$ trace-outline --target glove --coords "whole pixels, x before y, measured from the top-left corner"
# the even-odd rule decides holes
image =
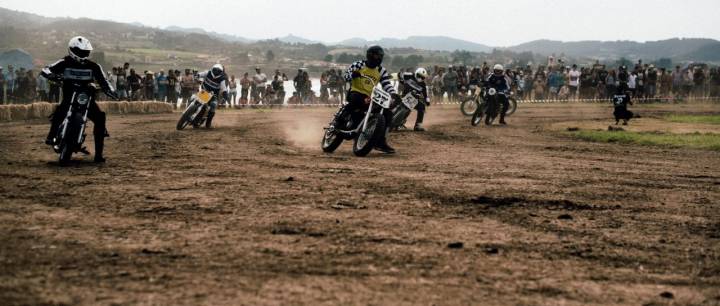
[[[351,74],[351,76],[354,80],[354,78],[358,78],[362,76],[358,71],[353,71]]]
[[[390,104],[390,108],[393,108],[400,103],[401,103],[402,99],[399,94],[395,93],[392,93],[391,96],[392,99]]]

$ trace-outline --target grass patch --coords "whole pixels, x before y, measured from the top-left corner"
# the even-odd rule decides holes
[[[567,134],[576,138],[588,141],[596,142],[634,144],[645,145],[661,146],[680,147],[720,151],[720,134],[706,134],[697,133],[687,134],[676,134],[647,132],[609,131],[602,131],[582,130],[574,132],[564,132]]]
[[[670,115],[666,117],[666,120],[673,122],[680,123],[688,123],[711,124],[720,124],[720,115]]]

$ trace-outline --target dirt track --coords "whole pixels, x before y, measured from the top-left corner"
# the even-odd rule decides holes
[[[720,156],[719,152],[583,142],[561,136],[544,128],[554,122],[606,118],[611,110],[597,105],[522,105],[507,127],[472,127],[456,108],[430,107],[428,133],[394,133],[391,141],[400,153],[394,156],[353,157],[348,143],[331,156],[319,151],[320,127],[329,120],[332,109],[221,112],[216,130],[173,130],[179,114],[120,116],[109,117],[108,164],[100,167],[84,161],[70,167],[59,168],[51,151],[40,143],[47,128],[46,122],[0,124],[0,304],[140,304],[179,305],[331,304],[646,305],[720,305]],[[636,107],[643,115],[671,111],[673,107]]]

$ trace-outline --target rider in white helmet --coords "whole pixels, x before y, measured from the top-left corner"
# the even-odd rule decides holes
[[[500,64],[496,64],[493,68],[493,72],[487,79],[485,83],[488,88],[494,88],[497,92],[501,93],[505,93],[509,91],[512,80],[508,77],[505,73],[504,67]],[[499,123],[505,125],[505,112],[509,107],[509,102],[506,95],[499,94],[497,96],[502,107],[499,111],[500,118]]]
[[[206,121],[206,128],[211,128],[213,119],[215,114],[218,103],[218,98],[222,97],[225,101],[229,101],[227,81],[227,76],[224,71],[224,67],[220,64],[214,64],[210,70],[198,74],[203,80],[201,88],[209,92],[213,93],[213,97],[209,104],[208,117]]]
[[[428,107],[430,103],[430,100],[426,82],[428,75],[427,69],[421,67],[421,68],[416,69],[414,73],[407,72],[399,75],[399,81],[403,84],[402,89],[403,87],[402,97],[413,91],[419,92],[422,96],[421,102],[416,105],[417,114],[416,121],[414,128],[415,131],[425,131],[425,128],[422,126],[427,105]]]
[[[64,119],[70,105],[75,85],[86,86],[90,83],[97,82],[108,97],[117,100],[117,96],[112,86],[108,81],[102,67],[90,60],[90,54],[93,48],[89,40],[82,36],[72,37],[68,44],[68,56],[48,66],[41,71],[41,77],[62,82],[63,98],[53,114],[50,131],[45,142],[49,145],[55,145],[58,128]],[[104,138],[108,136],[106,129],[106,116],[94,102],[88,107],[88,118],[94,123],[95,155],[95,162],[106,162],[103,154]]]

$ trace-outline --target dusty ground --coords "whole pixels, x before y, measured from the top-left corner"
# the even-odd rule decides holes
[[[217,118],[218,129],[174,131],[177,114],[109,117],[108,163],[101,167],[85,161],[60,169],[51,151],[40,143],[48,126],[43,122],[0,124],[0,304],[169,305],[343,304],[604,305],[720,305],[720,152],[581,142],[548,130],[556,122],[610,118],[611,108],[597,105],[522,105],[507,127],[472,127],[456,107],[430,108],[428,133],[397,133],[391,137],[399,155],[354,158],[347,143],[331,156],[319,151],[320,127],[330,119],[331,109],[222,112]],[[689,107],[683,106],[639,106],[632,109],[648,116],[672,112],[719,112],[720,106]]]

